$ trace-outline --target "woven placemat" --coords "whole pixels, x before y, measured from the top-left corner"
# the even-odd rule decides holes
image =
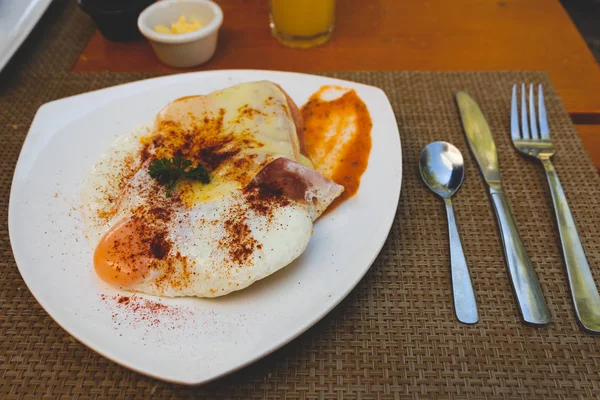
[[[2,134],[0,158],[0,398],[164,398],[302,399],[435,398],[473,399],[600,398],[600,337],[583,333],[576,324],[547,185],[541,165],[520,157],[510,145],[508,109],[512,82],[544,83],[551,129],[557,148],[555,163],[571,205],[596,281],[600,280],[600,180],[546,74],[533,72],[453,73],[397,72],[331,73],[327,75],[382,87],[394,107],[402,139],[404,172],[402,192],[396,220],[383,251],[361,283],[334,311],[296,340],[271,355],[223,379],[197,388],[182,387],[154,380],[122,368],[91,351],[64,332],[35,301],[19,275],[10,248],[7,225],[7,207],[13,170],[27,130],[38,107],[46,101],[146,77],[139,74],[74,74],[67,71],[94,27],[68,0],[55,0],[45,18],[0,77],[0,127]],[[451,94],[456,89],[467,90],[476,98],[487,115],[497,144],[507,194],[554,319],[548,327],[538,329],[521,325],[511,293],[494,216],[485,187],[466,144]],[[481,322],[474,326],[460,325],[453,314],[449,276],[448,240],[443,203],[421,184],[416,163],[422,146],[433,140],[447,140],[461,148],[466,160],[466,180],[454,203],[479,303]]]

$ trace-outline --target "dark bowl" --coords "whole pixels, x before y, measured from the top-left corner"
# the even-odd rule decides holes
[[[78,0],[79,5],[83,11],[87,13],[91,17],[102,34],[106,39],[117,42],[124,42],[136,40],[142,38],[137,26],[137,20],[140,13],[156,0]]]

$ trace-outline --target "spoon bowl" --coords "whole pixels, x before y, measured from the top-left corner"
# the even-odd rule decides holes
[[[464,162],[461,152],[452,144],[445,142],[432,142],[423,149],[420,156],[419,165],[421,176],[426,185],[435,193],[443,198],[450,198],[458,189],[462,183],[464,178]]]

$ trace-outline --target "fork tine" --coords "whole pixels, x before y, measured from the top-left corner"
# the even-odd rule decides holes
[[[536,118],[535,108],[534,93],[533,86],[534,85],[530,84],[529,97],[529,109],[530,131],[532,140],[539,140],[537,125]]]
[[[522,84],[521,91],[521,118],[522,138],[526,140],[530,138],[528,124],[527,118],[528,119],[527,113],[525,84]]]
[[[550,133],[548,124],[543,92],[542,86],[543,85],[539,84],[538,89],[538,105],[539,119],[541,138],[544,140],[550,140]]]
[[[511,113],[511,136],[513,141],[521,138],[520,134],[518,117],[517,98],[517,85],[515,84],[512,89]]]

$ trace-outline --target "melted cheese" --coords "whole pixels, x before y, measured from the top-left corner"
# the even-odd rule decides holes
[[[189,207],[199,202],[208,202],[220,199],[236,190],[245,187],[264,166],[275,159],[283,157],[299,162],[308,167],[313,167],[309,159],[301,155],[297,133],[285,95],[278,86],[269,82],[263,81],[241,84],[203,96],[191,96],[175,100],[159,113],[155,122],[155,132],[152,137],[142,139],[146,142],[155,141],[156,156],[160,158],[180,156],[192,159],[207,166],[211,173],[211,182],[205,185],[197,182],[187,181],[177,186],[184,201]],[[189,153],[181,155],[182,148]]]

